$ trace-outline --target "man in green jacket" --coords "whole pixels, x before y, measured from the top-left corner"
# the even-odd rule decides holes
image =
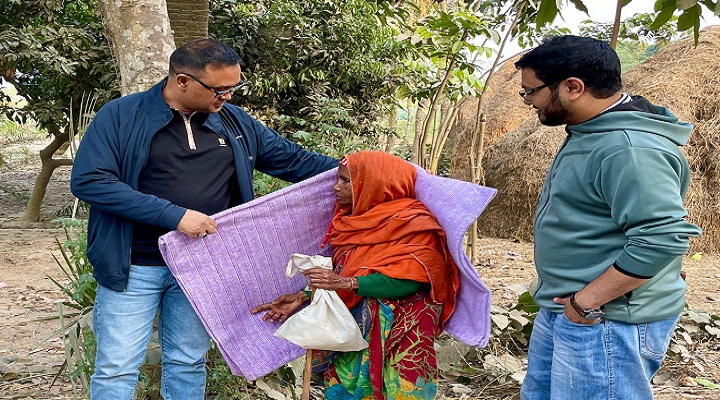
[[[563,36],[550,39],[526,54],[515,64],[522,76],[520,94],[526,104],[535,107],[541,123],[551,126],[566,124],[568,136],[555,157],[544,184],[536,213],[534,227],[535,254],[538,282],[532,295],[541,309],[536,319],[530,343],[527,374],[521,392],[521,399],[652,399],[650,380],[660,367],[679,315],[684,307],[685,282],[680,275],[682,257],[689,249],[689,238],[698,236],[702,230],[687,221],[683,201],[690,179],[688,163],[678,147],[687,143],[693,125],[679,121],[668,109],[653,105],[642,97],[630,96],[622,91],[620,62],[616,53],[606,43],[593,39],[574,36]]]

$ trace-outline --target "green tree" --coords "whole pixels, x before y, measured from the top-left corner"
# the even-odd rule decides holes
[[[656,0],[653,7],[654,15],[652,25],[649,27],[653,30],[658,30],[670,21],[675,23],[677,31],[683,32],[692,30],[697,44],[699,36],[700,20],[704,8],[708,10],[717,16],[720,16],[720,0]],[[541,0],[538,10],[536,22],[538,27],[542,27],[554,21],[557,16],[561,14],[561,7],[565,2],[557,0]],[[587,8],[584,3],[587,0],[568,0],[579,10],[587,13]],[[618,5],[618,11],[624,6],[630,3],[633,0],[619,0]],[[676,21],[672,18],[680,11]],[[619,15],[616,19],[619,23]]]
[[[653,21],[653,15],[648,13],[640,13],[628,18],[618,24],[618,37],[616,49],[621,61],[622,70],[626,71],[644,60],[672,41],[679,39],[680,35],[675,28],[677,17],[674,17],[664,25],[657,29],[651,29]],[[592,37],[609,42],[613,34],[613,23],[598,23],[588,19],[582,22],[579,29],[580,36]]]
[[[235,101],[259,115],[270,125],[309,147],[327,154],[336,154],[357,149],[360,144],[371,146],[374,138],[384,132],[380,122],[394,100],[395,91],[405,78],[402,61],[405,57],[405,47],[394,38],[398,31],[391,21],[402,18],[384,2],[361,0],[314,0],[250,1],[216,0],[211,2],[210,34],[235,48],[244,60],[244,72],[249,85]],[[346,146],[350,141],[356,146]]]
[[[37,221],[40,217],[40,207],[47,185],[56,167],[73,164],[70,159],[54,158],[53,154],[67,142],[72,126],[77,126],[82,115],[75,112],[75,121],[70,120],[70,109],[79,110],[82,97],[88,95],[97,99],[97,107],[118,95],[115,65],[110,47],[104,36],[102,23],[93,0],[59,0],[9,1],[0,1],[0,79],[15,86],[18,94],[28,101],[24,108],[15,108],[4,93],[0,106],[0,113],[15,121],[24,122],[32,120],[53,137],[53,141],[40,152],[42,167],[38,176],[23,219],[27,221]]]

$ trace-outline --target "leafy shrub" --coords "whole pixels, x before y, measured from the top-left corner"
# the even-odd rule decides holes
[[[403,61],[406,57],[405,44],[395,39],[399,31],[387,22],[404,11],[402,7],[392,7],[385,3],[361,0],[338,1],[314,0],[248,1],[214,0],[210,2],[211,13],[209,27],[211,35],[227,43],[241,54],[248,83],[243,93],[234,100],[255,114],[262,114],[264,122],[286,136],[322,153],[335,156],[352,150],[346,144],[363,142],[357,137],[364,137],[367,143],[373,143],[386,132],[382,127],[382,119],[393,103],[396,90],[408,77],[404,72]]]
[[[92,274],[92,266],[87,259],[86,253],[87,247],[87,221],[67,218],[55,220],[63,226],[65,235],[65,242],[55,239],[61,254],[61,260],[53,254],[55,260],[68,282],[64,284],[46,275],[68,298],[59,305],[58,317],[61,327],[61,331],[65,344],[65,361],[58,375],[66,369],[72,381],[81,385],[80,393],[86,397],[89,393],[89,380],[94,370],[95,339],[92,330],[92,312],[97,286]],[[66,314],[65,308],[73,311]]]

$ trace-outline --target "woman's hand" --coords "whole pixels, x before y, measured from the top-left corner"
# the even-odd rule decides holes
[[[299,308],[309,297],[303,291],[296,293],[282,295],[270,303],[261,304],[250,311],[254,314],[264,311],[269,311],[262,317],[263,321],[267,321],[274,322],[278,321],[283,322]]]
[[[313,268],[302,271],[302,272],[309,281],[310,288],[315,288],[329,290],[350,290],[355,288],[353,280],[357,278],[341,277],[330,269],[320,268]]]

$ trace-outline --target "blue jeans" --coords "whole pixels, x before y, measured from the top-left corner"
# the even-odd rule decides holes
[[[528,369],[521,391],[521,400],[559,400],[564,399],[601,400],[653,400],[650,382],[652,377],[659,369],[678,320],[677,316],[665,320],[643,324],[631,324],[606,320],[596,325],[582,325],[571,322],[562,314],[556,314],[542,308],[535,320],[528,351]]]
[[[98,285],[93,314],[94,331],[97,343],[95,371],[91,379],[91,400],[132,400],[138,379],[139,373],[153,329],[153,323],[156,312],[160,306],[159,334],[158,338],[162,351],[161,394],[165,400],[204,400],[206,374],[204,357],[209,347],[210,339],[203,325],[167,267],[134,266],[130,268],[128,289],[124,292],[117,292]]]

